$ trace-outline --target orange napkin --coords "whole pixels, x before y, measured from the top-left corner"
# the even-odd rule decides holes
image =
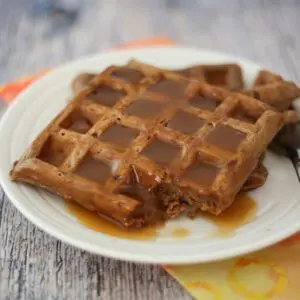
[[[168,273],[178,280],[191,294],[195,299],[204,300],[300,300],[300,233],[276,245],[255,253],[219,262],[213,263],[200,264],[180,266],[163,266]],[[30,76],[26,77],[0,87],[0,102],[2,98],[7,103],[11,102],[15,96],[34,81],[44,75],[46,71]],[[143,47],[165,45],[175,45],[170,39],[162,37],[153,37],[134,41],[116,48],[121,49],[133,47]]]

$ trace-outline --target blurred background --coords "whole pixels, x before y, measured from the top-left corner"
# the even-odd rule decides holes
[[[290,78],[299,81],[300,55],[300,40],[297,35],[300,27],[300,1],[294,0],[139,0],[0,0],[0,84],[30,73],[90,54],[94,54],[100,51],[135,39],[153,36],[163,36],[171,38],[180,45],[187,45],[223,51],[238,55],[257,61],[283,74],[288,74]]]

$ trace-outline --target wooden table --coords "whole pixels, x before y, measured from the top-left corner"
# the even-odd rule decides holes
[[[193,0],[154,0],[148,1],[122,0],[85,0],[38,1],[30,0],[0,0],[0,84],[27,74],[71,60],[138,38],[157,35],[170,37],[180,44],[190,45],[227,52],[257,61],[283,74],[287,74],[292,79],[300,82],[300,50],[299,28],[300,2],[296,0],[250,0]],[[162,267],[128,263],[93,255],[62,243],[46,234],[26,220],[12,205],[0,189],[0,300],[29,299],[154,299],[191,299],[187,292],[160,268]]]

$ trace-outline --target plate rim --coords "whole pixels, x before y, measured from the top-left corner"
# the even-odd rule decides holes
[[[3,190],[11,202],[27,219],[43,231],[53,236],[59,240],[83,250],[96,254],[127,261],[147,263],[174,264],[184,264],[215,261],[221,260],[259,250],[280,241],[296,232],[300,229],[300,222],[281,231],[281,234],[274,234],[267,237],[264,242],[256,243],[249,250],[247,245],[234,246],[234,251],[231,249],[224,251],[223,249],[221,258],[218,253],[210,255],[209,258],[197,257],[198,256],[175,258],[171,255],[162,257],[158,259],[147,256],[134,254],[130,256],[127,252],[124,254],[120,251],[107,250],[105,247],[97,246],[97,250],[92,247],[85,247],[81,240],[68,235],[58,230],[46,221],[32,214],[26,207],[22,206],[20,201],[16,200],[11,190],[6,185],[7,175],[0,171],[0,183]],[[7,110],[3,116],[0,123],[0,140],[3,135],[2,131],[5,131],[4,126],[9,118],[10,113],[24,101],[26,102],[26,95],[36,88],[38,85],[42,85],[53,77],[58,73],[67,68],[72,68],[74,64],[83,63],[87,60],[92,60],[107,54],[115,55],[120,52],[124,53],[145,52],[151,50],[163,51],[172,49],[182,51],[195,51],[201,53],[209,52],[211,54],[226,57],[234,62],[239,60],[257,67],[262,68],[261,65],[244,58],[218,51],[213,51],[205,49],[192,47],[170,46],[157,46],[153,47],[131,49],[104,51],[94,55],[90,55],[80,59],[65,63],[55,68],[51,71],[28,87],[18,95],[13,103]]]

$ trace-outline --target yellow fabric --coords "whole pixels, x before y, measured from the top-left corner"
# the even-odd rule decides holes
[[[165,266],[165,269],[183,285],[196,299],[203,300],[300,300],[300,233],[278,244],[255,253],[219,262],[202,264],[175,266]]]

